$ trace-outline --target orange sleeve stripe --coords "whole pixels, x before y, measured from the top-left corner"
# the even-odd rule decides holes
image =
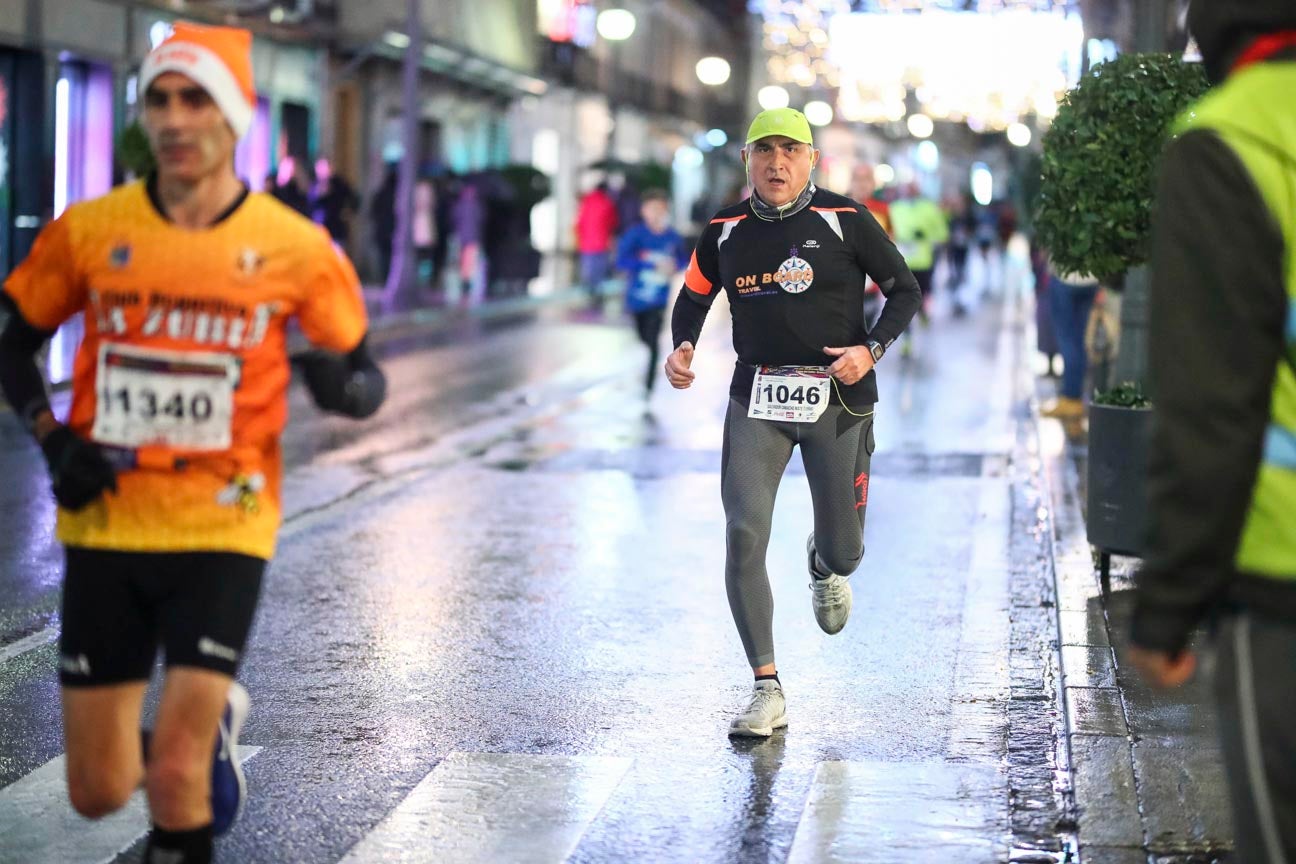
[[[850,207],[824,208],[822,207],[811,207],[810,209],[815,212],[844,212],[857,213],[858,211],[855,207]]]
[[[712,219],[709,224],[718,224],[732,222],[738,222],[747,218],[746,214],[733,217]]]
[[[685,283],[687,288],[697,294],[704,296],[709,295],[713,288],[713,283],[700,273],[695,250],[685,273]]]

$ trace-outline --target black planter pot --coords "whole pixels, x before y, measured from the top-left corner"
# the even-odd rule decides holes
[[[1097,405],[1090,405],[1088,459],[1087,532],[1089,542],[1103,553],[1140,556],[1144,550],[1147,511],[1146,494],[1146,472],[1152,409]]]

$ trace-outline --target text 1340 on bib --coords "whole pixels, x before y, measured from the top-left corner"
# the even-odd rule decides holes
[[[101,344],[97,369],[97,402],[92,437],[97,443],[124,448],[155,446],[194,451],[219,451],[231,447],[234,392],[238,382],[239,368],[237,357],[227,354],[200,352],[168,351],[109,343]]]

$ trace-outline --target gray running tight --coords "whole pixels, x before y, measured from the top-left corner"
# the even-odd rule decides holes
[[[725,422],[721,475],[722,497],[727,523],[726,585],[730,607],[750,664],[755,667],[774,663],[771,590],[765,562],[777,490],[794,446],[799,444],[811,492],[818,563],[822,570],[849,576],[858,566],[863,556],[863,534],[871,454],[874,448],[872,406],[850,409],[867,417],[850,416],[841,406],[830,405],[816,423],[789,423],[748,418],[746,404],[731,398]]]
[[[1216,688],[1219,710],[1219,723],[1234,819],[1235,859],[1239,864],[1296,864],[1296,727],[1292,719],[1296,712],[1296,688],[1292,685],[1296,668],[1296,621],[1244,610],[1224,618],[1217,639],[1218,654]]]

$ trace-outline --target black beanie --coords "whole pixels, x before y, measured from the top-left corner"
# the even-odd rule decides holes
[[[1208,77],[1215,83],[1223,80],[1239,54],[1258,36],[1283,30],[1296,30],[1296,0],[1191,0],[1188,15],[1188,28],[1201,52]]]

